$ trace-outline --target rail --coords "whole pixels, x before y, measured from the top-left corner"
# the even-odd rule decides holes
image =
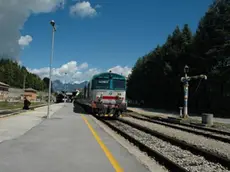
[[[163,140],[168,141],[172,144],[173,144],[182,148],[188,150],[194,154],[203,156],[204,157],[208,160],[212,162],[217,162],[226,167],[229,169],[230,169],[230,159],[223,157],[217,154],[203,149],[187,143],[185,142],[172,137],[150,129],[148,128],[132,122],[122,119],[119,118],[118,121],[122,122],[135,128],[145,132],[149,134],[157,137]]]
[[[230,138],[224,137],[226,134],[224,134],[222,135],[223,132],[215,131],[215,133],[220,134],[221,134],[221,136],[215,135],[214,135],[211,133],[205,133],[201,131],[194,130],[189,128],[184,128],[186,127],[190,127],[193,128],[192,126],[186,125],[179,126],[179,124],[172,124],[165,122],[159,121],[152,119],[139,117],[135,115],[130,114],[129,116],[133,118],[134,118],[145,121],[157,124],[162,125],[176,129],[177,129],[191,133],[193,133],[197,135],[200,135],[217,140],[228,143],[230,143]],[[201,130],[204,128],[199,129]],[[184,126],[185,126],[185,127],[181,127]],[[229,132],[228,134],[229,134],[230,134]],[[230,135],[229,135],[227,136],[230,136]]]

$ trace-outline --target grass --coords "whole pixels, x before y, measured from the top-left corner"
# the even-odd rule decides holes
[[[23,108],[23,102],[0,102],[0,110],[4,110],[9,109],[13,110],[14,109]],[[39,102],[31,102],[30,108],[32,106],[34,106],[43,104],[45,103]]]

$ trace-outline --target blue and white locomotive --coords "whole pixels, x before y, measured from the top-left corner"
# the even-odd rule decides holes
[[[126,97],[126,78],[123,76],[115,73],[107,72],[106,73],[102,73],[100,74],[94,75],[85,88],[84,93],[84,95],[87,100],[91,105],[91,110],[92,114],[100,116],[111,115],[115,117],[119,117],[122,112],[126,110],[127,106]]]

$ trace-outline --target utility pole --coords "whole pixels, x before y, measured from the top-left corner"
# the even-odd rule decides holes
[[[68,86],[67,84],[66,77],[67,73],[65,73],[65,90],[67,94],[67,90]]]
[[[24,74],[23,87],[24,92],[25,90],[26,78],[26,74]]]
[[[25,96],[25,88],[26,78],[26,74],[24,74],[23,85],[23,99]]]
[[[54,34],[56,30],[55,25],[55,23],[53,19],[50,23],[52,27],[52,46],[50,60],[49,76],[49,85],[48,100],[48,105],[47,114],[47,118],[49,118],[50,104],[51,90],[51,74],[52,68],[51,70],[53,57],[54,47],[54,35],[56,34]]]
[[[189,81],[193,79],[203,79],[207,80],[207,76],[202,74],[201,75],[193,76],[188,76],[187,74],[189,71],[189,67],[186,65],[184,68],[185,77],[181,77],[181,82],[183,82],[184,86],[184,111],[183,118],[187,118],[188,116],[188,96],[189,90],[188,92],[189,86]]]
[[[66,95],[67,91],[66,86],[67,88],[66,79],[66,75],[67,73],[65,71],[65,78],[64,91],[65,92],[64,96],[65,94],[64,103],[66,103],[67,99],[67,93]]]

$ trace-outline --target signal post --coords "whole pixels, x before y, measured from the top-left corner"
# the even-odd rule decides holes
[[[202,74],[201,75],[193,76],[188,76],[187,74],[189,71],[189,67],[186,65],[184,68],[185,77],[181,77],[181,82],[183,83],[184,87],[184,105],[183,114],[183,118],[187,118],[188,116],[188,96],[189,90],[188,92],[189,88],[189,81],[193,79],[203,79],[207,80],[207,76]]]

